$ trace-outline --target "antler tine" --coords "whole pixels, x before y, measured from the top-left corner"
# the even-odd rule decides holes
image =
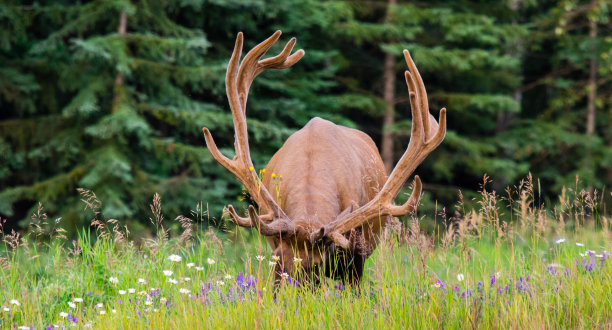
[[[399,216],[411,213],[416,209],[421,193],[422,185],[419,176],[414,177],[414,188],[408,201],[401,206],[393,205],[393,200],[400,190],[404,183],[426,156],[438,146],[444,138],[446,130],[446,108],[440,110],[439,124],[429,112],[427,95],[423,81],[408,51],[404,49],[404,54],[409,70],[404,73],[409,91],[412,117],[412,124],[410,141],[406,150],[391,173],[383,187],[371,201],[349,214],[342,214],[336,219],[321,230],[316,231],[311,234],[311,240],[315,242],[326,236],[340,246],[346,243],[343,234],[354,228],[360,227],[372,219],[390,215]]]
[[[299,50],[290,56],[291,52],[296,42],[296,38],[292,38],[286,45],[283,50],[279,55],[259,61],[260,59],[280,37],[282,33],[279,29],[270,37],[251,50],[245,57],[241,65],[238,75],[238,89],[244,113],[246,110],[246,105],[248,97],[248,92],[252,83],[256,76],[267,69],[282,69],[287,68],[298,62],[305,54],[303,50]]]
[[[427,134],[429,131],[429,108],[427,95],[422,78],[408,50],[404,50],[403,54],[408,67],[413,76],[413,79],[416,84],[415,88],[410,90],[416,92],[419,103],[419,107],[423,121],[424,132]]]

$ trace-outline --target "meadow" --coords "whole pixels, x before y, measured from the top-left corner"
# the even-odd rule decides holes
[[[148,217],[157,233],[150,237],[133,237],[120,221],[102,218],[98,212],[101,202],[92,191],[81,190],[85,211],[92,213],[92,230],[83,229],[73,241],[65,237],[61,219],[48,219],[42,204],[32,218],[32,224],[26,233],[3,233],[0,263],[0,328],[47,329],[77,327],[134,329],[139,328],[321,328],[326,329],[399,328],[612,328],[612,228],[602,203],[607,195],[601,193],[589,194],[576,188],[564,188],[557,201],[548,206],[540,202],[532,181],[527,178],[501,195],[483,188],[474,202],[465,204],[460,193],[454,216],[442,220],[434,232],[425,233],[420,226],[444,216],[439,213],[403,219],[401,227],[389,228],[372,256],[368,259],[364,279],[359,289],[328,278],[316,286],[300,282],[301,272],[285,276],[280,286],[275,287],[272,271],[275,261],[266,242],[255,232],[227,225],[225,230],[213,229],[200,203],[190,216],[164,220],[162,199],[156,194]]]

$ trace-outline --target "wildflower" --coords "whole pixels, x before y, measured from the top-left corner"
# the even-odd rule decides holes
[[[272,178],[275,178],[276,176],[277,175],[273,172],[271,175]]]
[[[561,238],[557,240],[556,239],[555,243],[558,244],[565,242],[566,240],[565,238]]]
[[[490,278],[490,285],[493,286],[496,281],[496,275],[491,275]]]
[[[437,282],[433,284],[433,287],[438,288],[442,287],[440,286],[442,285],[438,282]]]
[[[293,261],[295,262],[293,263],[301,263],[302,261],[302,259],[300,258],[294,257]]]
[[[250,171],[253,171],[254,169],[253,165],[252,167],[251,165],[249,168]]]
[[[186,267],[187,266],[189,268],[191,268],[195,266],[195,264],[193,263],[187,263]]]
[[[65,318],[69,316],[69,314],[65,312],[60,312],[60,317]]]
[[[225,283],[222,281],[218,281],[215,283],[219,286],[223,286]]]
[[[111,310],[112,313],[116,313],[116,310],[114,309]]]
[[[198,272],[203,270],[205,268],[198,266],[195,267],[196,271],[198,271]]]
[[[185,277],[184,276],[183,281],[187,282],[191,280],[191,278],[189,277]]]
[[[457,280],[461,282],[462,281],[464,280],[464,275],[461,273],[460,272],[457,276]]]
[[[576,246],[584,247],[584,244],[579,242],[574,243],[576,244]]]
[[[580,253],[579,254],[581,257],[585,257],[587,255],[584,253]]]
[[[109,279],[109,283],[110,282],[114,284],[117,284],[118,282],[118,278],[116,277],[112,277],[112,275]]]
[[[176,284],[178,283],[178,281],[174,279],[170,278],[168,280],[169,283]]]
[[[181,288],[179,291],[180,293],[185,294],[189,294],[190,292],[191,291],[185,288]]]
[[[261,262],[262,261],[266,258],[265,257],[260,255],[258,255],[257,254],[256,259]]]
[[[138,283],[142,284],[146,284],[146,280],[142,278],[139,278],[138,281]]]
[[[21,305],[19,301],[15,299],[11,299],[13,300],[10,300],[10,304],[17,305],[15,306],[19,306]]]
[[[106,311],[104,310],[100,310],[99,313],[101,315],[105,315],[106,313]]]
[[[76,304],[75,304],[72,302],[68,302],[69,307],[74,308],[72,309],[76,308]]]
[[[281,258],[280,257],[275,255],[274,254],[271,258],[273,259],[271,260],[277,261]]]
[[[182,259],[182,257],[178,255],[174,254],[173,254],[169,256],[168,259],[174,262],[180,262]]]
[[[148,306],[152,304],[152,301],[149,299],[148,299],[143,303]]]
[[[281,275],[282,279],[284,279],[284,280],[288,278],[290,276],[286,273],[284,271]]]
[[[99,303],[95,305],[97,306],[95,307],[102,308],[103,307],[103,303]]]
[[[596,254],[595,256],[599,258],[603,258],[605,256],[602,254]]]
[[[207,258],[207,262],[209,265],[213,265],[215,262],[216,261],[210,258]]]
[[[165,276],[172,276],[173,272],[170,270],[164,270],[163,273]]]
[[[133,288],[129,288],[128,291],[130,293],[135,293],[135,289]]]
[[[269,261],[269,265],[271,266],[275,266],[276,264],[277,263],[273,261]]]
[[[5,312],[9,312],[11,310],[7,307],[3,307],[3,309]]]
[[[83,299],[81,298],[73,298],[73,302],[80,302],[78,303],[83,302]]]
[[[159,299],[161,300],[160,301],[162,304],[167,302],[167,298],[163,297]]]
[[[227,274],[224,276],[224,279],[230,280],[232,277],[231,275]]]
[[[126,294],[126,291],[124,290],[118,290],[118,292],[121,296],[122,295]]]

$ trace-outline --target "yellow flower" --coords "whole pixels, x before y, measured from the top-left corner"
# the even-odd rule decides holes
[[[255,170],[254,169],[253,166],[250,166],[249,169],[251,171]]]
[[[261,169],[260,171],[262,174],[265,173],[266,169],[264,168],[265,169]]]
[[[276,176],[275,172],[274,174],[273,172],[271,175],[272,178],[275,178]]]

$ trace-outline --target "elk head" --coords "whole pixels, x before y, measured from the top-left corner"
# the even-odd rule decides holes
[[[280,37],[281,32],[277,31],[269,38],[251,50],[239,65],[244,37],[239,32],[226,75],[226,88],[235,130],[235,158],[229,159],[219,151],[208,128],[203,128],[207,146],[215,160],[232,173],[244,186],[259,208],[259,213],[252,204],[248,208],[248,217],[240,217],[231,204],[227,208],[233,222],[242,227],[255,227],[261,235],[266,236],[275,253],[280,258],[276,270],[277,280],[282,272],[290,272],[294,267],[294,260],[302,260],[301,266],[308,270],[324,270],[326,274],[359,281],[363,271],[363,262],[376,246],[381,230],[393,217],[409,214],[415,210],[421,193],[421,181],[417,175],[414,179],[414,188],[408,201],[402,205],[394,205],[393,201],[404,183],[416,168],[443,140],[446,132],[445,108],[441,109],[438,123],[429,112],[426,90],[419,73],[407,50],[404,54],[409,70],[404,74],[408,86],[413,119],[410,142],[407,149],[388,177],[374,141],[364,133],[316,118],[290,137],[269,162],[262,180],[256,173],[250,156],[246,120],[246,105],[250,86],[256,76],[268,69],[283,69],[292,66],[304,56],[303,49],[291,54],[296,39],[292,38],[278,56],[259,60]],[[274,173],[284,173],[282,188],[275,187]],[[335,273],[333,264],[341,266]]]

